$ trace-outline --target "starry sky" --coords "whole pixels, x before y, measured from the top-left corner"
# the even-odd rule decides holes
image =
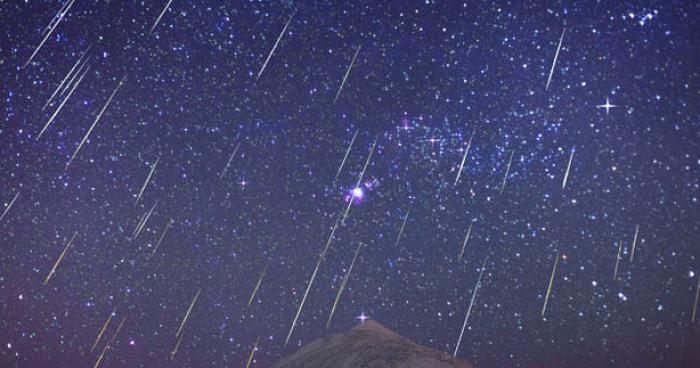
[[[481,2],[425,1],[386,2],[204,1],[18,1],[0,2],[0,106],[2,117],[0,131],[0,365],[8,367],[93,366],[99,358],[103,367],[244,367],[258,339],[251,367],[266,367],[318,337],[350,328],[364,315],[425,346],[453,353],[472,297],[478,288],[457,356],[482,367],[663,367],[688,366],[700,341],[700,322],[692,317],[700,275],[700,184],[699,3],[690,1],[557,3],[547,6]],[[359,252],[328,329],[325,324],[358,246]],[[317,264],[318,270],[287,345],[286,339]]]

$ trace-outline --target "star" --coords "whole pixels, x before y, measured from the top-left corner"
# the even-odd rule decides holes
[[[606,115],[609,115],[609,112],[611,108],[614,108],[619,106],[617,105],[610,104],[609,98],[607,96],[606,98],[606,103],[602,105],[597,105],[596,108],[605,108],[606,111]]]
[[[361,316],[357,316],[356,319],[360,320],[362,324],[363,323],[365,322],[365,321],[369,319],[370,318],[363,313],[365,312],[363,312],[359,315]]]

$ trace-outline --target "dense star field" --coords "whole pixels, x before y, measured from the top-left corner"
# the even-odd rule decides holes
[[[699,2],[582,2],[544,6],[449,1],[229,2],[184,0],[116,1],[14,1],[0,2],[0,88],[2,116],[0,138],[0,367],[17,367],[137,367],[267,367],[315,338],[350,328],[366,315],[419,344],[453,354],[470,310],[457,356],[480,367],[689,367],[700,344],[700,315],[695,316],[700,274],[700,147]],[[359,252],[346,283],[345,278],[359,246]],[[325,325],[341,289],[333,318]]]

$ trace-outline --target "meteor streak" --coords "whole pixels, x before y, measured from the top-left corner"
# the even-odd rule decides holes
[[[201,292],[201,289],[199,289],[189,307],[186,313],[176,334],[176,337],[180,335],[180,333],[182,330],[197,300],[197,299]]]
[[[350,152],[356,138],[359,132],[359,128],[355,133],[348,147],[341,163],[338,169],[334,180],[338,180],[337,179],[341,172],[343,168],[347,158]]]
[[[115,313],[116,309],[113,309],[113,310],[109,315],[107,319],[100,330],[98,335],[95,341],[90,350],[90,353],[92,353],[96,347],[101,338],[110,322]]]
[[[360,46],[358,46],[349,66],[348,67],[342,81],[340,86],[335,96],[334,100],[334,104],[336,103],[339,96],[344,86],[352,68],[358,55],[360,50]]]
[[[133,239],[135,240],[140,234],[152,214],[158,203],[158,201],[157,200],[147,213],[146,215],[140,223],[135,232]]]
[[[72,73],[79,64],[80,64],[91,48],[92,44],[90,44],[86,50],[85,50],[81,56],[75,63],[68,73],[65,76],[53,93],[42,108],[42,111],[48,106],[64,85],[67,80],[72,76],[71,81],[76,77]],[[81,69],[85,64],[84,62],[81,66]],[[79,73],[80,69],[79,69],[76,75]],[[70,83],[66,85],[67,87]]]
[[[171,360],[174,360],[176,354],[178,350],[184,336],[184,334],[185,333],[181,334],[177,341],[173,351],[171,351]]]
[[[39,51],[61,21],[72,6],[75,0],[69,0],[61,9],[57,14],[58,18],[56,21],[51,21],[48,32],[45,33],[44,37],[39,44],[35,49],[29,58],[24,65],[23,68],[27,66],[32,60]],[[54,15],[54,20],[56,17]]]
[[[352,271],[354,265],[360,250],[363,244],[359,244],[357,248],[352,261],[342,281],[337,294],[330,313],[325,327],[327,329],[330,324],[337,306],[339,300],[346,286]]]
[[[635,250],[638,237],[639,229],[639,225],[636,225],[635,233],[633,242],[630,255],[630,262],[632,262],[634,257]]]
[[[410,212],[410,210],[407,210],[407,212],[405,216],[401,227],[396,241],[395,243],[395,247],[398,245],[405,228]]]
[[[166,225],[149,258],[152,258],[155,254],[160,245],[168,231],[172,226],[174,222],[175,221],[171,218]]]
[[[116,338],[126,320],[126,316],[124,316],[119,324],[117,329],[113,335],[108,342],[107,342],[97,360],[93,368],[97,368],[99,365],[104,356],[105,352],[111,347],[111,345]]]
[[[546,84],[545,91],[547,91],[549,87],[557,61],[562,44],[564,35],[566,28],[564,28],[560,37],[559,43],[557,49],[555,53],[555,55],[551,68],[548,79]]]
[[[266,273],[267,268],[269,264],[270,263],[266,263],[266,264],[262,271],[251,295],[248,302],[247,306],[250,307],[259,288],[264,277]]]
[[[544,317],[544,315],[546,311],[548,300],[551,293],[551,290],[553,285],[554,277],[559,258],[559,256],[560,252],[558,250],[557,253],[553,267],[545,298],[545,299],[541,313],[541,317]]]
[[[154,173],[160,158],[161,157],[158,157],[155,162],[152,166],[150,171],[147,177],[138,194],[136,200],[134,204],[134,206],[138,203],[151,179]]]
[[[254,357],[254,355],[257,350],[260,338],[261,337],[257,337],[254,345],[250,353],[249,357],[247,361],[246,368],[249,368]]]
[[[698,304],[698,300],[700,296],[700,274],[698,277],[698,284],[696,288],[695,298],[693,308],[692,317],[692,321],[694,324],[696,317],[696,313]]]
[[[613,281],[615,281],[617,278],[618,268],[619,264],[622,246],[622,242],[620,239],[616,260],[613,277]]]
[[[88,138],[92,131],[95,127],[106,110],[113,98],[116,94],[122,85],[126,77],[124,76],[115,88],[105,104],[97,116],[95,120],[85,135],[68,162],[66,166],[66,170],[71,163],[77,155],[83,145]]]
[[[36,138],[38,141],[44,133],[48,128],[65,104],[69,99],[73,93],[77,88],[82,80],[89,70],[91,66],[88,66],[83,72],[75,83],[74,83],[66,97],[62,101],[47,122]]]
[[[563,179],[562,186],[562,191],[565,189],[567,182],[571,166],[575,150],[575,146],[574,146],[571,151],[570,157],[565,174]]]
[[[369,153],[355,187],[353,193],[360,188],[362,181],[368,166],[371,160],[371,158],[376,147],[378,139],[378,136],[374,141]],[[348,205],[343,216],[343,224],[348,214],[353,202],[352,198],[348,201]]]
[[[461,251],[459,256],[459,260],[460,262],[463,258],[464,253],[471,234],[473,223],[470,223],[470,225],[466,234],[465,237]]]
[[[501,194],[503,193],[510,168],[511,166],[514,153],[514,149],[511,153],[510,157],[506,170],[503,181],[501,189]]]
[[[473,306],[477,296],[477,292],[480,287],[483,274],[488,257],[488,255],[484,260],[480,271],[478,279],[473,291],[471,301],[462,327],[461,332],[458,339],[453,356],[457,355],[466,326]]]
[[[168,0],[167,4],[165,6],[150,29],[149,34],[152,34],[155,29],[158,25],[160,23],[161,19],[170,6],[170,5],[172,2],[172,0]]]
[[[234,149],[233,153],[230,156],[228,160],[226,165],[222,171],[220,175],[220,179],[222,179],[226,173],[237,151],[240,145],[240,143],[238,143]]]
[[[17,199],[21,192],[22,191],[18,191],[13,198],[6,207],[2,214],[1,216],[0,214],[0,221],[2,221],[9,211]]]
[[[282,31],[279,35],[274,45],[268,55],[256,78],[256,80],[260,78],[273,54],[278,46],[279,43],[286,32],[286,31],[292,20],[296,12],[296,8],[285,25]]]
[[[475,132],[474,130],[468,142],[468,144],[462,159],[454,185],[456,186],[460,178],[466,160],[470,149]]]
[[[67,251],[70,247],[77,236],[79,232],[75,231],[70,239],[67,243],[63,251],[58,258],[55,263],[53,267],[47,276],[43,284],[46,285],[49,281],[51,277],[55,272],[58,266],[62,259],[65,255]]]

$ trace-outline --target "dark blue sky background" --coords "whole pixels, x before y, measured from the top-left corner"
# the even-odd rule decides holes
[[[153,33],[148,33],[168,1],[75,1],[27,66],[27,62],[65,1],[11,1],[0,4],[0,202],[5,215],[0,222],[0,365],[10,367],[92,366],[104,350],[103,367],[243,367],[257,337],[261,337],[252,367],[266,367],[315,338],[353,327],[362,313],[424,346],[453,353],[483,260],[489,258],[458,356],[480,367],[688,367],[700,342],[700,317],[691,322],[699,275],[700,118],[698,22],[700,6],[693,2],[585,2],[544,6],[513,3],[401,2],[234,2],[173,0]],[[362,192],[335,234],[287,347],[284,342],[319,256],[376,140],[377,144],[361,183]],[[86,74],[39,140],[37,135],[67,96],[70,86],[41,109],[86,49]],[[343,278],[359,244],[363,245],[329,329],[324,326]],[[65,166],[123,76],[125,80],[70,165]],[[540,316],[556,254],[560,254],[545,317]],[[79,233],[45,286],[44,281],[75,230]],[[256,78],[290,15],[291,21],[260,77]],[[251,307],[246,304],[266,263],[268,268]],[[564,37],[548,90],[544,90],[563,29]],[[199,295],[180,336],[176,333],[198,289]],[[357,48],[361,48],[335,104],[334,99]],[[156,169],[137,205],[133,204],[156,160]],[[357,136],[340,175],[335,174],[356,131]],[[454,184],[471,134],[473,138],[458,184]],[[113,316],[95,350],[89,351],[111,312]],[[473,229],[462,260],[458,258],[469,224]],[[138,236],[133,236],[141,219],[157,203]],[[171,218],[172,224],[153,257],[149,257]],[[575,151],[564,191],[562,184],[573,147]],[[395,241],[407,212],[408,217],[400,242]],[[640,226],[633,260],[631,254],[636,226]],[[619,248],[621,252],[617,278],[612,279]],[[66,81],[72,88],[80,76],[74,72]],[[238,146],[224,177],[219,177]],[[174,361],[170,355],[182,335]]]

